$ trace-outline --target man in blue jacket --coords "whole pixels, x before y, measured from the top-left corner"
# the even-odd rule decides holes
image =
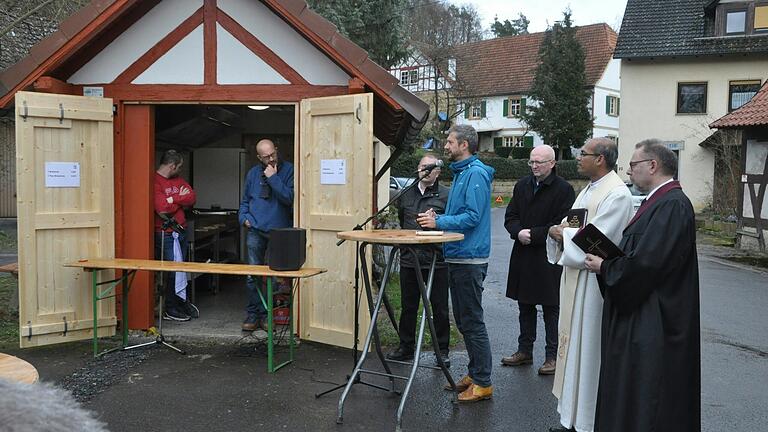
[[[439,216],[432,210],[420,214],[417,220],[422,227],[464,233],[464,239],[459,242],[445,243],[444,248],[445,261],[449,264],[449,278],[451,297],[455,321],[464,338],[469,357],[468,372],[457,384],[460,402],[473,402],[492,398],[493,391],[491,379],[492,358],[488,333],[484,323],[482,302],[483,282],[486,276],[490,251],[490,195],[494,169],[482,163],[475,154],[478,149],[478,135],[473,127],[466,125],[454,125],[450,130],[444,149],[447,157],[452,161],[450,168],[454,174],[445,213]]]
[[[247,236],[248,263],[252,265],[266,265],[265,255],[269,241],[269,231],[273,229],[291,227],[293,223],[293,202],[294,196],[293,165],[278,158],[277,148],[271,140],[263,139],[256,144],[257,156],[260,162],[248,172],[239,211],[239,222],[248,229]],[[263,290],[263,278],[247,276],[248,305],[246,309],[246,318],[242,325],[242,330],[251,332],[259,328],[266,329],[266,311],[258,293]]]

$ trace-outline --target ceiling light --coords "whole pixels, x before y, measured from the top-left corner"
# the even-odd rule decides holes
[[[248,108],[259,111],[264,110],[270,108],[270,106],[266,105],[248,105]]]

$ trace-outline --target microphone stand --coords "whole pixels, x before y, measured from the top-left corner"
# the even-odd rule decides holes
[[[354,325],[353,354],[353,368],[358,364],[359,324],[360,288],[359,284],[360,262],[359,242],[356,242],[356,249],[354,276],[354,290],[355,302]],[[435,167],[416,171],[417,176],[414,182],[404,188],[380,209],[361,223],[356,225],[352,230],[362,230],[365,225],[372,220],[378,217],[403,195],[417,186],[422,177],[420,174],[423,172],[429,174]],[[385,308],[390,319],[396,331],[399,332],[393,310],[385,293],[383,299]],[[355,379],[355,383],[362,384],[375,388],[387,391],[390,389],[363,381],[358,373]],[[324,395],[346,387],[346,382],[332,388],[316,394],[315,397],[318,398]],[[346,239],[341,239],[336,243],[337,247],[344,243]],[[347,382],[351,376],[347,375]]]

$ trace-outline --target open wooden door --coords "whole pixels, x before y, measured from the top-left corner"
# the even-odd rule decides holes
[[[348,242],[336,247],[336,232],[349,230],[372,214],[374,181],[373,146],[373,98],[371,93],[302,100],[301,104],[300,133],[301,138],[296,159],[297,171],[300,177],[299,225],[307,230],[307,266],[327,268],[328,272],[302,282],[300,301],[300,336],[304,339],[349,348],[353,346],[355,295],[354,290],[355,242]],[[359,338],[363,339],[370,322],[362,278],[360,284],[360,319]],[[325,167],[325,173],[321,173],[321,167]]]
[[[79,269],[62,267],[64,263],[88,257],[114,258],[114,211],[112,99],[25,92],[18,92],[15,97],[17,171],[20,347],[29,347],[92,338],[93,314],[90,278]],[[114,300],[99,301],[99,335],[114,335],[116,322]],[[108,272],[102,272],[105,278],[110,276]]]

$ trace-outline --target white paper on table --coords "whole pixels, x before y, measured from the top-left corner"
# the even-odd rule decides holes
[[[80,187],[80,163],[76,162],[45,162],[45,186],[50,188],[65,187]]]
[[[321,161],[320,184],[334,184],[341,185],[346,184],[346,160],[342,159],[323,159]]]

